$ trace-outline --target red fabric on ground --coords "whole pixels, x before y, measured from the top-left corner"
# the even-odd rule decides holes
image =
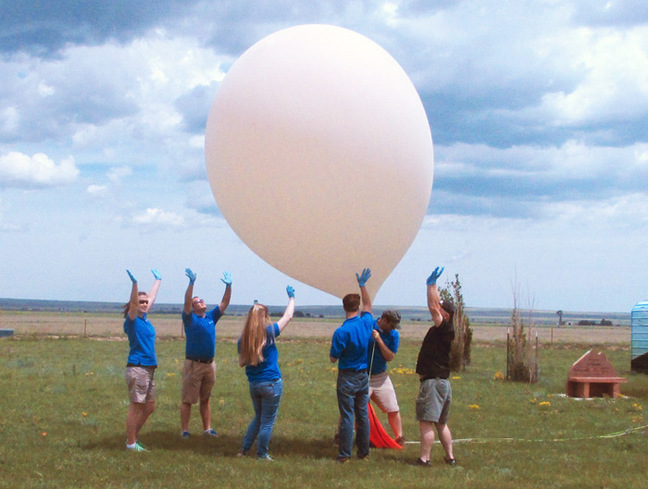
[[[376,415],[371,402],[368,402],[368,410],[370,426],[370,443],[372,447],[379,448],[386,448],[399,449],[403,448],[392,438],[388,434],[384,429]]]

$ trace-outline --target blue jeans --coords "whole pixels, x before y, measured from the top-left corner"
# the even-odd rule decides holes
[[[283,389],[283,385],[282,378],[274,381],[260,382],[249,382],[249,388],[250,394],[253,404],[255,415],[249,426],[243,441],[242,450],[248,453],[258,435],[257,448],[257,456],[262,457],[268,454],[268,447],[281,398]]]
[[[360,372],[344,370],[338,370],[337,391],[338,405],[341,419],[340,423],[339,458],[351,456],[353,441],[354,419],[357,429],[356,438],[357,454],[361,459],[369,454],[370,428],[368,414],[368,375],[366,371]]]

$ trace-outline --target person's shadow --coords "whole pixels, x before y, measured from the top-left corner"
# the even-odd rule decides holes
[[[140,442],[149,450],[190,451],[214,456],[227,457],[236,457],[240,449],[244,433],[239,436],[235,436],[228,434],[221,434],[217,437],[206,437],[201,433],[193,434],[190,438],[184,439],[174,432],[153,430],[143,433]],[[286,437],[279,434],[272,436],[270,444],[270,456],[280,458],[284,456],[300,456],[318,459],[333,459],[337,454],[337,448],[333,446],[331,439],[307,439]],[[84,444],[82,447],[87,450],[125,451],[125,438],[123,434],[119,434]],[[256,450],[256,443],[248,455],[255,458]]]

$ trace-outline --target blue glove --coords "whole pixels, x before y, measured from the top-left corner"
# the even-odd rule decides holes
[[[359,286],[361,287],[365,287],[367,281],[371,276],[371,272],[369,268],[364,268],[361,275],[356,274],[357,281]]]
[[[126,270],[133,284],[137,283],[137,279],[133,276],[131,272],[128,269]]]
[[[153,269],[151,270],[156,280],[161,280],[161,276],[158,270],[157,269]]]
[[[435,269],[428,278],[426,282],[427,286],[435,285],[438,278],[440,277],[444,270],[444,267],[436,267]]]
[[[289,285],[288,285],[286,289],[286,291],[288,295],[289,298],[294,298],[295,294],[295,291],[293,287]]]
[[[231,274],[228,272],[224,272],[223,276],[221,279],[222,282],[227,286],[231,286],[232,282]]]
[[[194,283],[196,279],[196,275],[190,268],[186,268],[185,271],[186,276],[188,277],[191,285],[194,284]]]

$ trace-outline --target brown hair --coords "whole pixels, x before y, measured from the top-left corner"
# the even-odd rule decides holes
[[[264,361],[262,350],[266,344],[267,338],[266,328],[271,322],[267,307],[261,304],[255,304],[249,311],[246,321],[241,334],[239,349],[239,365],[242,367],[248,365],[255,366]]]
[[[355,293],[351,293],[346,295],[343,299],[343,307],[345,312],[355,312],[359,310],[361,299],[359,294]]]
[[[126,318],[128,314],[128,312],[130,308],[130,301],[128,302],[122,306],[123,314],[124,318]],[[140,291],[139,293],[138,291],[138,298],[143,295],[147,296],[149,295],[145,292]]]

